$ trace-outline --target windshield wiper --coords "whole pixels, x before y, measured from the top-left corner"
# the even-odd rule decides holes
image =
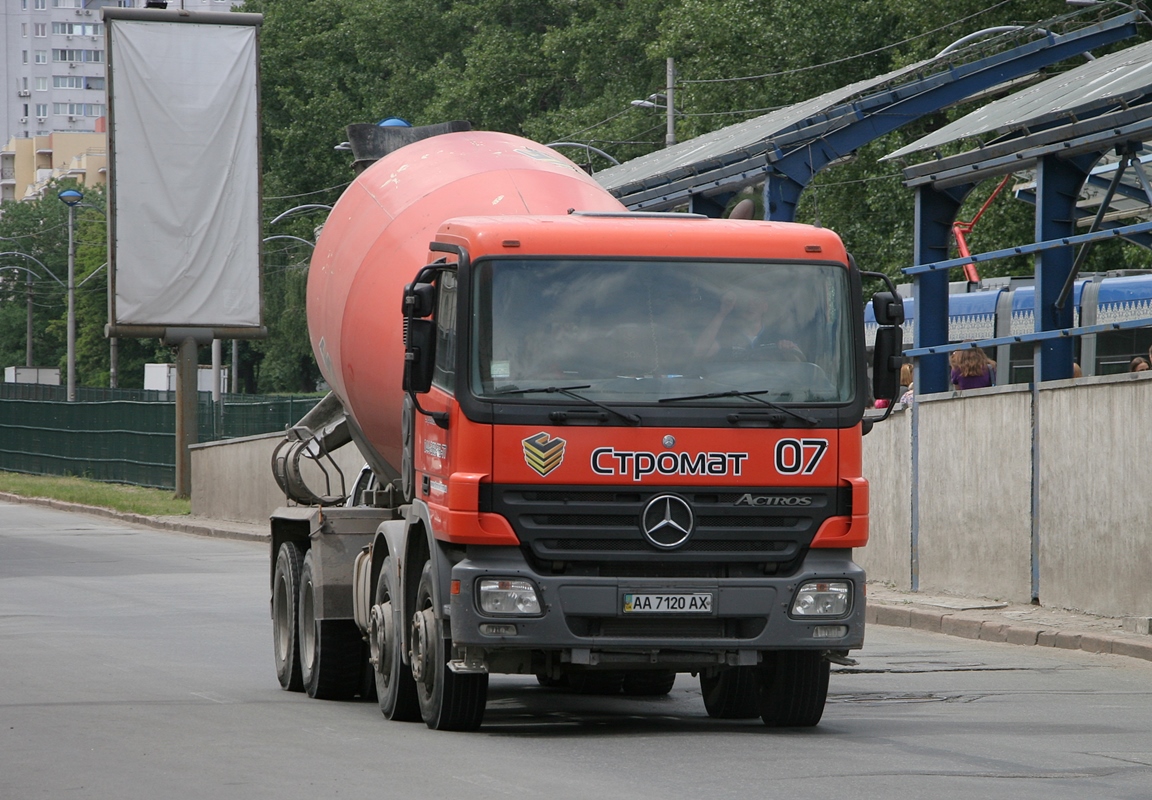
[[[558,393],[605,410],[617,416],[631,424],[640,424],[641,418],[637,415],[623,412],[592,399],[576,393],[575,390],[591,388],[591,383],[566,387],[511,388],[501,390],[496,393],[502,395],[537,393]]]
[[[760,403],[776,411],[787,414],[808,424],[814,426],[818,424],[818,420],[814,418],[800,413],[787,407],[762,398],[758,395],[769,394],[768,390],[749,391],[735,390],[728,391],[664,398],[658,399],[658,403],[738,397],[748,399]]]

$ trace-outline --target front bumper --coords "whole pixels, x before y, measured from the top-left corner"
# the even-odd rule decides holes
[[[542,575],[534,571],[517,548],[471,548],[467,557],[453,567],[451,577],[459,592],[451,596],[450,613],[453,648],[471,653],[466,659],[478,664],[485,654],[519,651],[559,651],[559,661],[591,665],[614,663],[756,664],[759,652],[782,649],[851,650],[863,646],[865,608],[864,571],[851,560],[851,550],[811,550],[797,571],[788,577],[696,578],[637,578]],[[531,580],[537,588],[542,613],[535,618],[481,613],[475,596],[480,578],[515,578]],[[795,592],[803,583],[816,580],[849,580],[852,586],[852,605],[846,616],[833,619],[792,618],[788,614]],[[713,601],[710,614],[624,614],[625,593],[712,593]],[[494,625],[515,627],[515,635],[491,635],[481,627]],[[817,637],[816,628],[838,627],[844,635]]]

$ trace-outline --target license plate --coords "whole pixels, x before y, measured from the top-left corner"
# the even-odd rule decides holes
[[[713,595],[709,593],[637,593],[624,595],[623,612],[627,614],[638,613],[689,613],[710,614],[712,610]]]

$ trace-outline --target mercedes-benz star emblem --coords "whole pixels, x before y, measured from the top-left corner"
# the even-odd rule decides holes
[[[641,529],[646,539],[655,546],[662,549],[674,549],[684,544],[691,535],[694,525],[694,514],[688,503],[680,497],[672,494],[663,494],[655,497],[646,505],[641,517]]]

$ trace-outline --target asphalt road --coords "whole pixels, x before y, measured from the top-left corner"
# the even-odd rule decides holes
[[[153,531],[33,506],[0,504],[0,798],[335,798],[696,798],[761,797],[798,798],[1147,798],[1152,796],[1152,663],[1124,657],[983,642],[879,626],[871,627],[857,668],[835,668],[824,722],[815,730],[778,732],[753,721],[713,721],[706,716],[695,680],[683,675],[669,697],[656,700],[572,696],[539,688],[533,679],[494,676],[483,729],[473,734],[442,733],[383,719],[374,704],[320,702],[280,690],[273,671],[266,546]]]

